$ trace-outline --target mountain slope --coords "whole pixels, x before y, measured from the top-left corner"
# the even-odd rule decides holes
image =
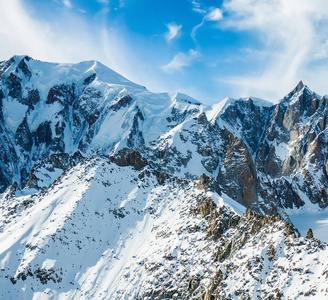
[[[276,104],[255,98],[237,99],[228,98],[214,105],[205,105],[183,94],[153,93],[141,86],[133,83],[98,62],[92,61],[75,64],[59,64],[40,62],[26,56],[16,56],[0,64],[0,207],[0,298],[5,299],[228,299],[285,299],[311,296],[318,299],[327,297],[327,244],[312,237],[319,237],[327,241],[327,199],[328,177],[327,96],[319,97],[300,81],[295,89]]]
[[[93,61],[76,64],[53,64],[36,61],[28,57],[14,57],[9,61],[1,63],[1,73],[0,92],[1,98],[0,129],[2,133],[0,142],[1,170],[0,183],[3,191],[16,181],[21,188],[31,181],[30,172],[35,176],[37,165],[33,168],[34,164],[43,159],[49,160],[50,155],[62,153],[77,157],[86,157],[93,154],[113,154],[125,147],[139,150],[151,163],[153,167],[180,176],[197,177],[204,173],[216,179],[223,191],[242,204],[255,210],[273,214],[284,208],[300,207],[308,202],[317,204],[321,208],[328,206],[327,185],[327,147],[326,143],[327,97],[319,97],[301,82],[294,90],[276,105],[257,99],[228,99],[212,106],[205,106],[185,95],[179,94],[154,94],[128,80],[97,62]]]
[[[312,210],[314,204],[318,211],[328,205],[328,198],[326,190],[328,185],[326,132],[327,122],[327,96],[320,97],[300,82],[293,91],[276,104],[253,98],[235,100],[228,98],[217,104],[206,106],[185,95],[164,93],[151,93],[144,88],[131,82],[97,62],[93,61],[76,64],[59,64],[39,62],[28,57],[16,56],[0,65],[0,133],[0,187],[3,191],[16,181],[19,188],[46,188],[63,171],[77,163],[81,158],[96,154],[113,155],[125,147],[138,150],[150,163],[153,168],[181,177],[196,178],[204,173],[217,181],[217,188],[245,206],[262,213],[273,214],[279,213],[287,219],[286,211],[304,206]]]
[[[311,286],[304,284],[297,294],[309,292],[327,297],[326,290],[322,291],[326,281],[325,273],[328,267],[323,257],[327,256],[327,245],[312,239],[297,238],[292,227],[277,217],[264,217],[248,212],[243,216],[245,209],[227,196],[205,191],[201,182],[185,182],[156,171],[146,166],[139,171],[131,166],[117,166],[109,157],[97,156],[83,161],[66,172],[47,189],[37,194],[17,197],[1,203],[2,216],[7,215],[0,234],[1,251],[0,260],[1,264],[0,283],[1,297],[8,299],[28,298],[77,299],[86,298],[109,299],[160,299],[206,297],[209,293],[237,299],[238,294],[259,295],[275,295],[282,285],[287,285],[283,290],[286,295],[296,296],[296,289],[286,282],[311,279]],[[243,284],[236,274],[248,283]],[[291,274],[288,278],[284,275],[287,271]],[[233,265],[240,266],[237,270]]]
[[[77,151],[87,156],[94,153],[107,154],[123,147],[136,148],[143,144],[155,139],[169,128],[178,124],[190,115],[198,112],[201,108],[200,103],[183,94],[153,94],[142,87],[131,82],[97,62],[93,61],[76,64],[57,64],[40,62],[27,57],[16,57],[0,64],[0,98],[1,102],[0,127],[1,133],[0,150],[2,165],[0,182],[2,191],[15,181],[23,188],[27,181],[30,171],[34,163],[54,153],[67,153],[71,155]]]

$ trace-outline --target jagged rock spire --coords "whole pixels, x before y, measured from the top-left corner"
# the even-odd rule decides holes
[[[296,92],[297,93],[302,90],[305,85],[304,85],[302,80],[300,80],[296,87],[293,89],[293,91],[288,94],[289,97],[293,96]]]

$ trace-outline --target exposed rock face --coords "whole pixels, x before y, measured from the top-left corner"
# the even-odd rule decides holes
[[[236,138],[230,133],[226,138],[227,149],[224,160],[223,165],[220,169],[217,181],[225,187],[225,190],[231,197],[247,207],[253,206],[256,207],[258,200],[258,181],[257,174],[253,160],[245,144],[237,138]]]
[[[111,160],[119,166],[133,166],[136,170],[140,170],[145,167],[148,163],[146,159],[142,157],[140,153],[138,151],[134,151],[127,148],[125,148],[121,150],[116,154],[117,155],[111,156]]]
[[[263,129],[265,126],[271,113],[272,109],[271,107],[262,107],[255,105],[253,100],[250,97],[246,100],[242,100],[240,99],[230,104],[225,110],[220,117],[224,122],[225,127],[232,132],[237,128],[240,132],[239,136],[244,142],[252,155],[257,152],[260,141],[263,134]]]
[[[70,86],[62,84],[63,85],[56,85],[50,89],[47,98],[46,104],[52,104],[56,102],[58,102],[63,106],[66,104],[72,104],[76,97],[75,94],[75,85]]]
[[[152,118],[157,118],[149,110],[152,105],[157,109],[156,103],[148,105],[146,118],[143,107],[137,105],[147,105],[144,100],[155,96],[143,87],[134,84],[112,71],[101,66],[98,74],[97,62],[87,62],[79,64],[75,67],[68,65],[62,68],[55,64],[48,64],[45,77],[44,63],[25,57],[16,56],[6,62],[0,62],[0,125],[2,138],[0,142],[0,153],[3,165],[0,166],[0,192],[12,184],[14,176],[21,188],[26,184],[32,167],[37,161],[42,160],[55,153],[66,153],[71,156],[77,151],[87,155],[96,153],[101,154],[112,154],[123,147],[136,149],[145,144],[151,138],[145,136],[144,122],[151,122]],[[198,112],[199,102],[187,103],[183,100],[179,100],[174,103],[170,95],[159,95],[167,102],[168,106],[164,105],[161,109],[165,111],[161,117],[167,123],[158,127],[158,133],[163,133],[173,125],[183,121],[189,116]],[[101,76],[110,76],[116,83],[102,81]],[[149,134],[146,129],[146,135],[151,135],[153,140],[159,136],[155,133]],[[19,111],[13,111],[16,106]]]
[[[16,72],[22,71],[23,74],[28,78],[30,78],[32,75],[31,71],[29,69],[27,64],[25,63],[31,60],[31,58],[27,56],[25,56],[24,59],[20,60],[20,61],[16,69]]]
[[[131,148],[137,148],[145,144],[145,143],[142,132],[142,123],[144,120],[144,118],[142,112],[138,109],[137,108],[137,112],[134,116],[131,130],[130,131],[129,135],[127,138],[127,146]]]
[[[279,197],[282,205],[288,207],[304,205],[300,198],[299,191],[305,191],[309,199],[314,203],[319,203],[322,207],[326,206],[324,197],[321,193],[322,186],[317,186],[313,183],[312,178],[317,177],[325,187],[328,183],[325,178],[323,170],[326,159],[326,154],[323,158],[321,153],[325,153],[327,148],[327,139],[325,131],[326,126],[324,121],[327,117],[325,106],[325,97],[320,98],[300,82],[296,88],[275,107],[273,114],[270,118],[262,139],[256,158],[256,166],[262,178],[266,178],[260,190],[261,194],[273,187],[278,187],[277,192],[270,195],[265,201],[268,202]],[[285,177],[293,178],[293,183],[285,181]],[[315,169],[316,175],[313,174]],[[310,185],[312,192],[309,190]]]
[[[252,98],[235,100],[229,98],[217,112],[215,107],[205,107],[182,96],[177,100],[150,93],[124,79],[116,85],[102,82],[100,77],[105,71],[98,72],[89,65],[79,72],[69,67],[64,71],[75,73],[65,81],[53,70],[58,79],[55,84],[44,84],[37,70],[42,70],[42,62],[37,62],[28,57],[16,57],[0,64],[0,129],[2,137],[0,141],[0,154],[3,164],[0,168],[0,190],[2,191],[16,180],[21,189],[29,179],[31,169],[36,162],[56,153],[67,153],[70,157],[78,150],[85,156],[96,154],[111,155],[126,147],[138,151],[157,171],[189,178],[200,177],[203,173],[217,182],[216,190],[222,191],[240,203],[255,210],[275,214],[278,207],[300,207],[305,203],[304,196],[324,209],[328,204],[328,174],[327,169],[328,137],[326,132],[328,121],[328,99],[311,92],[301,81],[296,88],[277,104],[268,104]],[[21,118],[13,123],[14,113],[9,109],[11,105],[19,105]],[[136,164],[119,158],[122,164]],[[121,77],[117,74],[111,80],[116,80]],[[51,110],[52,116],[46,114]]]
[[[25,117],[23,121],[18,127],[15,136],[15,143],[21,147],[23,151],[28,152],[30,152],[32,148],[33,144],[33,138],[28,126],[26,118]]]
[[[40,97],[39,92],[37,89],[33,89],[28,91],[28,97],[23,102],[23,104],[29,105],[27,106],[32,110],[33,110],[35,105],[40,101]]]
[[[83,158],[80,152],[76,152],[71,156],[66,153],[59,153],[53,154],[46,158],[41,161],[37,162],[33,167],[31,171],[27,181],[25,185],[25,188],[43,189],[49,186],[59,176],[68,169],[73,167],[80,162]]]
[[[198,189],[201,189],[207,191],[207,190],[214,191],[220,194],[220,186],[214,179],[210,177],[205,174],[202,174],[199,179],[197,186]]]
[[[116,111],[120,110],[123,107],[127,107],[133,100],[130,95],[127,95],[123,96],[116,101],[116,102],[112,107],[113,110]]]
[[[313,232],[311,228],[310,227],[306,235],[306,238],[311,239],[313,238]]]

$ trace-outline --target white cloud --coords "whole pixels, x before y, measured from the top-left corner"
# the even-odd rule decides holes
[[[209,12],[205,17],[206,20],[211,21],[217,21],[222,19],[223,17],[222,11],[218,8],[211,8]]]
[[[162,66],[162,70],[168,73],[172,73],[178,71],[179,71],[184,67],[190,66],[195,59],[199,56],[199,52],[191,49],[186,53],[181,52],[177,54],[176,54],[172,60],[166,65]]]
[[[168,29],[168,31],[165,35],[165,37],[167,41],[171,41],[173,39],[177,37],[182,27],[182,25],[176,25],[175,23],[171,23],[166,25]]]
[[[202,22],[197,25],[193,27],[191,34],[192,39],[196,42],[197,42],[196,38],[196,34],[199,28],[200,28],[204,25],[205,21],[218,21],[222,19],[223,17],[222,11],[218,8],[212,7],[211,8],[206,11],[207,10],[202,10],[204,11],[199,13],[204,14],[206,15],[203,18]]]
[[[125,7],[125,0],[119,0],[119,7],[121,8]]]
[[[196,42],[197,42],[196,38],[196,34],[199,28],[201,28],[204,24],[204,20],[206,19],[203,19],[202,22],[197,25],[193,27],[191,34],[192,39]]]
[[[71,4],[70,0],[63,0],[63,3],[66,7],[71,8],[72,8],[72,4]]]
[[[2,58],[8,58],[15,54],[27,54],[34,55],[44,53],[46,48],[47,32],[48,28],[45,25],[41,27],[31,18],[27,15],[19,0],[5,1],[0,1],[0,30],[1,52]]]
[[[201,4],[199,2],[195,1],[191,1],[193,7],[193,11],[194,11],[201,14],[206,14],[206,10],[202,8],[201,9]]]
[[[63,15],[56,15],[56,19],[51,21],[35,20],[32,15],[27,14],[29,10],[24,7],[21,0],[12,0],[7,2],[0,1],[0,60],[8,59],[15,54],[20,55],[28,55],[34,58],[47,61],[66,62],[77,62],[85,60],[96,59],[108,65],[117,71],[124,74],[128,69],[122,57],[129,54],[121,50],[126,47],[115,31],[109,31],[103,32],[104,23],[92,24],[92,30],[90,30],[90,25],[81,18],[79,13],[75,14],[71,11],[64,12]]]
[[[28,55],[35,59],[46,61],[65,63],[73,63],[88,60],[97,60],[134,82],[144,85],[151,89],[159,91],[169,89],[170,85],[166,83],[165,77],[161,71],[154,67],[153,58],[149,55],[143,58],[144,52],[144,43],[139,45],[127,38],[124,32],[118,30],[107,25],[104,11],[90,24],[79,11],[67,10],[63,10],[61,14],[56,14],[52,20],[36,19],[31,15],[29,15],[30,10],[23,5],[23,0],[13,0],[9,1],[0,1],[0,61],[8,59],[14,55]],[[159,58],[155,52],[154,57]],[[158,79],[159,75],[163,78]]]
[[[320,60],[328,58],[328,40],[324,41],[319,45],[318,46],[315,53],[314,54],[314,59]]]
[[[265,0],[261,1],[255,0],[225,0],[223,7],[226,16],[221,23],[222,28],[230,30],[232,28],[239,31],[251,31],[258,34],[262,43],[261,48],[267,57],[266,62],[262,67],[262,71],[256,76],[238,77],[231,78],[227,81],[234,86],[243,88],[244,93],[251,93],[263,97],[270,97],[274,99],[281,96],[281,92],[286,92],[301,79],[311,87],[317,88],[316,82],[307,82],[314,79],[313,72],[321,72],[321,71],[311,66],[315,59],[327,57],[327,52],[328,26],[327,22],[328,14],[328,1],[324,0],[314,0],[310,1],[304,0]],[[320,77],[320,73],[315,76]]]

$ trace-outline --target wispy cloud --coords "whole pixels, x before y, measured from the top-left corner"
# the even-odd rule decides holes
[[[148,60],[140,59],[140,54],[145,52],[141,50],[136,50],[136,46],[133,41],[129,41],[123,33],[117,29],[106,25],[103,17],[100,17],[90,25],[77,9],[76,13],[72,10],[65,11],[62,15],[56,14],[55,19],[47,21],[43,20],[36,20],[33,16],[28,14],[29,10],[24,6],[22,0],[12,0],[10,1],[0,1],[0,61],[8,59],[14,55],[28,55],[34,58],[46,61],[59,62],[63,63],[67,62],[71,63],[94,59],[99,61],[131,80],[137,83],[147,85],[148,88],[156,90],[165,90],[163,86],[170,87],[163,78],[158,79],[158,75],[162,75],[164,73],[153,67],[155,63],[149,62],[151,58],[147,57]]]
[[[72,8],[72,4],[71,4],[70,0],[64,0],[62,1],[65,6],[69,8]]]
[[[229,30],[232,28],[239,31],[252,31],[258,35],[262,44],[261,47],[267,57],[266,62],[262,67],[262,71],[256,76],[232,77],[228,80],[222,79],[233,86],[243,88],[244,93],[252,93],[264,97],[268,97],[275,98],[281,96],[282,91],[287,92],[290,88],[291,83],[296,84],[301,78],[306,82],[311,79],[313,72],[321,72],[318,68],[316,71],[312,64],[315,59],[323,59],[327,58],[328,50],[328,25],[326,21],[328,16],[328,2],[325,0],[314,0],[310,2],[306,0],[284,0],[268,1],[246,0],[225,0],[223,9],[227,15],[221,23],[223,29]],[[316,89],[316,83],[308,83]],[[315,76],[320,77],[319,73]]]
[[[0,2],[0,27],[1,59],[7,59],[16,54],[26,54],[38,59],[51,61],[66,62],[77,62],[94,58],[100,60],[105,58],[105,53],[112,53],[113,50],[98,46],[103,40],[101,33],[102,23],[98,27],[93,24],[93,30],[89,30],[89,24],[79,17],[80,13],[74,14],[71,10],[62,15],[56,15],[56,19],[48,22],[35,20],[32,16],[28,14],[28,10],[24,7],[21,0],[12,0],[8,2]],[[111,49],[114,49],[122,47],[116,38],[114,43],[110,44]],[[107,39],[111,40],[111,36]]]
[[[126,3],[125,4],[125,0],[119,0],[119,7],[121,8],[125,7]]]
[[[194,0],[192,1],[191,2],[193,7],[193,11],[194,11],[201,14],[206,14],[206,10],[202,8],[201,3],[195,0]]]
[[[174,23],[171,23],[166,25],[168,29],[168,31],[165,35],[166,40],[169,41],[170,41],[175,38],[179,36],[178,35],[182,27],[182,25],[178,25]]]
[[[205,21],[218,21],[222,19],[223,18],[223,14],[221,10],[221,9],[213,7],[209,8],[210,9],[199,11],[199,12],[204,15],[202,22],[197,25],[193,27],[191,34],[192,39],[197,42],[196,38],[196,34],[199,28],[200,28],[204,25]]]
[[[180,71],[185,67],[190,66],[195,59],[199,56],[199,52],[196,51],[192,49],[191,49],[186,53],[181,52],[177,54],[176,54],[172,60],[166,65],[162,66],[162,69],[164,72],[171,73],[178,71]]]
[[[202,21],[202,22],[195,26],[193,28],[191,32],[191,36],[194,41],[197,42],[196,38],[196,34],[198,30],[198,29],[202,27],[205,21],[204,17]]]

